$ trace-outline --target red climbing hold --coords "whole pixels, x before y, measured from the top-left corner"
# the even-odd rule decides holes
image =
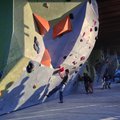
[[[90,32],[92,32],[92,28],[90,28]]]
[[[85,60],[85,56],[82,56],[80,59],[81,61],[84,60]]]
[[[96,23],[98,22],[94,21],[94,25],[96,25]]]
[[[64,67],[60,66],[59,67],[59,71],[62,72],[64,71]]]

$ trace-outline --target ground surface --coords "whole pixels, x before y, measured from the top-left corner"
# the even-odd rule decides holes
[[[58,100],[47,102],[41,105],[39,105],[32,107],[19,111],[11,113],[6,115],[0,116],[0,120],[120,120],[120,112],[119,114],[120,108],[120,84],[115,84],[117,85],[112,85],[112,89],[109,89],[103,90],[98,87],[94,89],[94,94],[88,95],[84,93],[76,93],[72,95],[66,96],[64,99],[64,104],[58,103]]]

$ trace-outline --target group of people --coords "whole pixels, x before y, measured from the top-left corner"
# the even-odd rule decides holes
[[[60,102],[58,103],[63,103],[63,92],[65,87],[68,80],[69,70],[67,69],[66,68],[65,73],[63,77],[59,71],[59,74],[62,79],[61,83],[49,92],[46,96],[47,98],[54,94],[55,92],[59,91],[59,98]],[[93,85],[92,84],[93,82],[89,75],[86,73],[85,72],[82,78],[84,81],[85,89],[87,94],[92,93],[93,93]]]
[[[59,74],[62,80],[60,84],[50,91],[46,96],[46,98],[50,97],[51,96],[56,92],[59,91],[59,97],[60,103],[63,103],[63,92],[65,87],[68,80],[69,73],[69,69],[66,69],[64,75],[61,74],[61,71],[58,71]],[[82,78],[84,82],[85,89],[87,94],[89,93],[93,93],[92,81],[90,77],[89,77],[87,73],[84,73]],[[30,61],[27,66],[26,69],[27,72],[30,73],[33,71],[34,71],[34,63],[31,61]]]
[[[63,103],[63,92],[67,82],[68,81],[69,71],[67,68],[65,71],[65,74],[63,75],[62,76],[60,71],[58,71],[58,72],[62,80],[60,84],[50,91],[46,96],[47,98],[54,94],[55,92],[59,91],[59,97],[60,103]],[[79,80],[80,80],[84,81],[84,85],[86,93],[86,94],[90,94],[93,93],[93,81],[90,76],[86,73],[85,74],[84,72],[82,77],[80,76],[79,75]],[[111,79],[109,74],[104,74],[102,82],[103,89],[108,89],[106,88],[110,89],[111,87],[110,88],[111,83],[110,79]],[[31,61],[30,61],[27,66],[26,69],[28,73],[31,73],[34,69],[34,63]]]
[[[60,103],[63,103],[63,92],[65,87],[68,80],[69,73],[69,69],[66,69],[64,75],[61,75],[61,73],[59,70],[58,72],[62,80],[60,84],[50,91],[46,96],[46,98],[47,98],[54,94],[55,92],[59,91],[59,97]],[[89,94],[93,93],[93,81],[90,76],[86,73],[83,73],[83,76],[80,76],[79,74],[79,80],[82,81],[80,80],[84,81],[84,85],[86,93],[87,94]],[[110,75],[106,74],[104,74],[103,79],[103,85],[102,83],[103,89],[107,89],[108,87],[110,90],[111,86],[110,88],[111,83],[110,79]],[[26,68],[27,72],[30,73],[33,71],[34,67],[34,65],[32,61],[31,60],[28,64],[28,66]]]

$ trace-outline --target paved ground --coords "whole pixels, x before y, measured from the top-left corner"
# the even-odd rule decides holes
[[[117,84],[112,86],[112,89],[109,89],[103,90],[99,88],[95,88],[94,90],[94,94],[89,95],[85,94],[78,93],[71,95],[67,96],[64,98],[65,100],[63,104],[58,103],[58,100],[51,101],[43,104],[32,107],[19,111],[11,113],[6,115],[0,116],[0,120],[120,120],[120,84]]]

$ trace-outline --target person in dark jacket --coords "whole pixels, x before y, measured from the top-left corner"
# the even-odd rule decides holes
[[[63,77],[59,71],[60,76],[62,79],[61,83],[59,84],[61,85],[56,86],[53,90],[49,92],[46,96],[49,97],[59,90],[59,97],[60,103],[63,103],[63,92],[66,85],[68,79],[69,71],[67,68],[65,71],[65,75]]]
[[[84,73],[83,79],[84,81],[85,90],[87,94],[89,93],[93,93],[92,81],[90,77],[89,77],[87,73]]]
[[[107,88],[111,89],[110,84],[111,86],[111,76],[108,74],[104,74],[103,79],[103,89],[107,89]]]

